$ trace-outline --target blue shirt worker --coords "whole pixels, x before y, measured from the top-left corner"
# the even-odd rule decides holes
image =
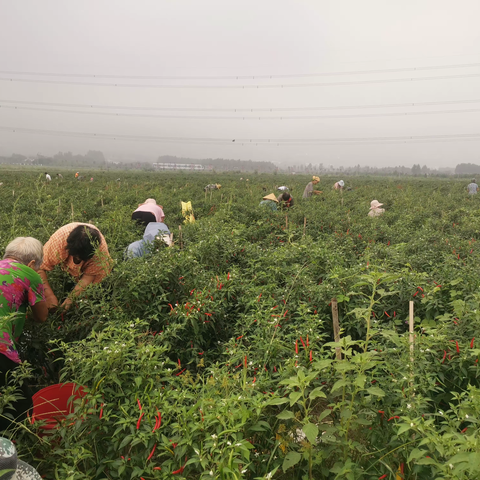
[[[153,251],[154,242],[156,238],[163,240],[168,246],[172,246],[172,237],[168,228],[164,223],[158,222],[150,222],[145,229],[143,239],[131,243],[127,248],[125,252],[125,258],[128,259],[142,257]]]
[[[263,207],[264,208],[268,208],[273,211],[277,211],[277,207],[278,201],[277,197],[272,193],[271,194],[264,196],[262,201],[260,202],[259,206]]]
[[[472,183],[471,183],[467,186],[467,190],[470,195],[478,194],[477,193],[479,188],[477,184],[476,183],[476,179],[472,179]]]

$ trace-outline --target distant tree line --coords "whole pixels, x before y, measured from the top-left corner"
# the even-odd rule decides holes
[[[458,164],[455,169],[455,174],[459,175],[480,174],[480,165],[473,164],[469,163],[461,163],[463,164]]]

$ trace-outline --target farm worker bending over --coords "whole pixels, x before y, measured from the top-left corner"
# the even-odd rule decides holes
[[[46,172],[45,171],[46,181],[50,182],[51,180],[51,176]]]
[[[217,190],[221,188],[221,185],[219,184],[210,184],[204,187],[204,191]]]
[[[44,259],[39,271],[44,284],[48,309],[58,306],[58,301],[49,284],[46,272],[51,271],[57,265],[61,265],[62,269],[70,274],[78,282],[73,291],[74,296],[79,295],[90,283],[98,283],[111,271],[112,262],[105,239],[99,230],[93,225],[82,223],[71,223],[62,227],[53,234],[44,246]],[[68,309],[73,301],[68,297],[61,306]]]
[[[289,192],[284,192],[277,197],[277,200],[282,207],[289,208],[294,206],[294,200],[292,196],[291,196]]]
[[[318,195],[319,194],[323,192],[316,190],[314,190],[313,185],[315,185],[319,183],[320,182],[320,178],[318,176],[314,176],[313,175],[311,183],[310,181],[305,188],[303,195],[303,198],[308,198],[312,196],[312,194]]]
[[[131,218],[146,227],[150,222],[163,222],[165,217],[162,206],[156,204],[156,200],[149,198],[134,211]]]
[[[7,245],[3,259],[0,264],[0,387],[6,386],[6,373],[15,369],[21,361],[14,342],[23,332],[27,307],[31,308],[33,319],[39,322],[43,322],[47,319],[48,311],[41,277],[37,272],[42,262],[43,256],[43,248],[41,242],[31,237],[18,237]],[[10,420],[2,416],[10,412],[16,420],[20,421],[24,419],[28,410],[32,407],[32,394],[28,385],[24,382],[21,388],[24,399],[19,399],[12,402],[15,412],[6,410],[0,418],[0,429],[8,428]]]
[[[343,190],[344,186],[344,182],[343,180],[339,180],[341,181],[335,183],[333,187],[334,190]]]
[[[472,179],[472,183],[471,183],[467,186],[467,190],[470,195],[478,194],[477,193],[479,188],[477,184],[475,179]]]
[[[260,202],[259,206],[266,208],[270,208],[273,211],[277,211],[277,206],[278,200],[276,196],[272,193],[270,195],[264,196],[262,201]]]
[[[152,252],[156,238],[162,241],[169,246],[171,246],[173,234],[171,234],[167,226],[163,223],[151,222],[146,226],[143,239],[132,243],[128,246],[125,252],[125,259],[128,259],[138,257],[142,257],[147,254]]]
[[[376,200],[372,200],[370,210],[368,214],[371,217],[376,217],[382,215],[385,211],[386,210],[382,208],[378,208],[384,205]]]

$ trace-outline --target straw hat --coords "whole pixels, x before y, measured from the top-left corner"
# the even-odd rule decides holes
[[[26,463],[18,459],[15,445],[8,439],[0,437],[0,480],[41,480],[41,477],[33,467]]]
[[[155,204],[156,206],[156,200],[151,198],[148,199],[143,203],[148,204]]]
[[[371,201],[371,205],[370,209],[374,209],[379,207],[383,205],[382,203],[378,202],[378,200],[373,200]]]
[[[318,181],[319,183],[320,179],[318,176],[313,176],[312,179],[312,181]]]
[[[268,195],[263,197],[263,200],[269,200],[274,201],[278,203],[278,201],[276,197],[273,193],[272,193]]]

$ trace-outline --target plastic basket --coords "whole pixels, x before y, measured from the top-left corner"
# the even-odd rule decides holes
[[[50,385],[34,394],[32,398],[33,402],[33,410],[31,420],[32,424],[38,421],[44,422],[41,428],[45,430],[52,430],[58,427],[58,422],[62,420],[69,414],[73,412],[74,408],[74,400],[84,397],[86,393],[82,387],[72,383]]]

